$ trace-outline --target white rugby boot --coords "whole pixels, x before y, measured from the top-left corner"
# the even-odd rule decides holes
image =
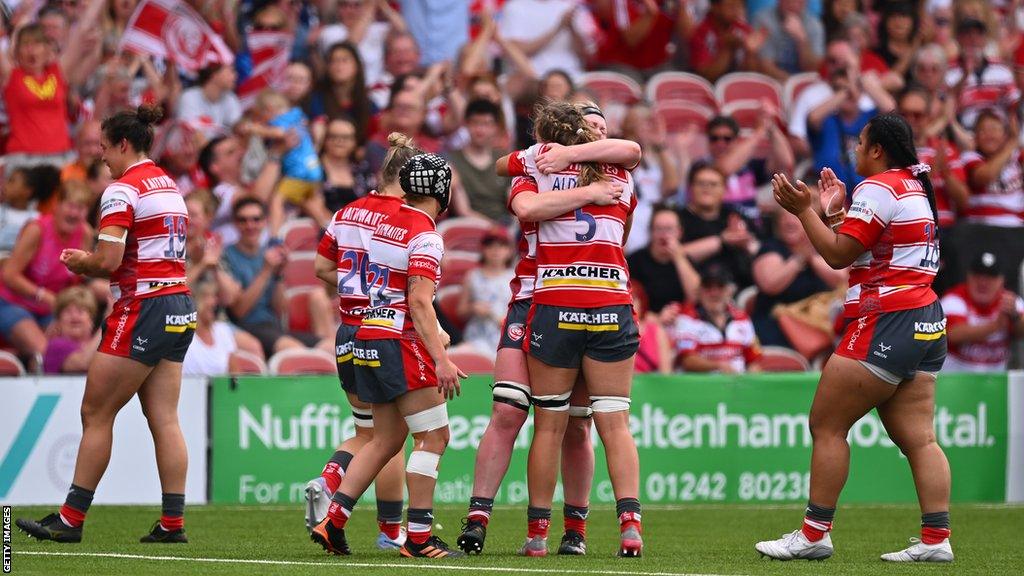
[[[937,544],[929,545],[923,543],[919,538],[910,538],[910,546],[898,552],[887,553],[880,556],[881,560],[891,562],[952,562],[955,558],[948,538]]]
[[[328,493],[325,481],[321,476],[307,482],[305,490],[306,509],[305,516],[307,530],[311,532],[314,527],[320,524],[327,515],[331,500],[331,495]]]
[[[825,534],[823,538],[815,542],[809,541],[801,530],[795,530],[779,539],[759,542],[755,545],[755,549],[760,553],[762,557],[766,556],[770,558],[784,561],[796,559],[817,560],[823,560],[832,556],[834,551],[829,532]]]

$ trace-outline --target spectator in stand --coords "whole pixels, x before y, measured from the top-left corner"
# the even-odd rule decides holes
[[[1024,335],[1024,300],[1005,287],[1002,266],[993,252],[983,252],[977,256],[969,269],[966,282],[954,287],[942,298],[941,305],[947,317],[947,336],[949,343],[948,355],[943,366],[943,372],[1003,372],[1007,369],[1011,341]]]
[[[37,367],[36,358],[46,350],[46,337],[43,331],[51,323],[56,296],[63,288],[79,283],[79,277],[69,272],[59,258],[63,249],[85,250],[91,247],[93,231],[86,221],[92,202],[92,194],[82,182],[69,182],[62,187],[59,202],[53,214],[44,215],[27,223],[21,231],[9,258],[3,262],[0,289],[0,334],[17,349],[20,354],[29,358],[29,365]]]
[[[96,330],[95,320],[98,312],[98,305],[95,295],[88,289],[81,286],[73,286],[62,290],[56,297],[54,307],[54,319],[43,358],[43,374],[83,374],[87,372],[91,360],[98,348],[100,339],[100,332]]]
[[[319,35],[320,50],[326,55],[331,47],[342,41],[346,41],[357,47],[360,59],[364,65],[366,85],[372,85],[380,80],[384,72],[384,53],[386,40],[390,31],[406,32],[408,28],[402,14],[394,10],[386,0],[342,0],[337,3],[337,22],[321,27]]]
[[[862,0],[831,0],[823,2],[825,10],[822,20],[825,30],[826,37],[832,39],[840,37],[844,33],[844,28],[843,24],[850,14],[863,12],[864,8]]]
[[[594,41],[596,27],[588,11],[572,0],[507,0],[502,9],[498,26],[500,35],[517,46],[529,58],[535,74],[542,76],[555,69],[564,71],[575,80],[583,73],[585,63],[596,47]]]
[[[351,202],[366,195],[377,186],[377,175],[371,170],[359,143],[355,123],[344,117],[332,120],[327,124],[325,137],[320,158],[325,175],[322,194],[327,208],[332,214]]]
[[[217,200],[217,208],[211,224],[212,231],[220,236],[225,245],[234,243],[238,238],[238,232],[232,219],[232,205],[238,199],[245,196],[251,196],[264,203],[269,202],[280,174],[282,154],[290,142],[275,142],[273,148],[256,180],[250,186],[243,183],[241,178],[244,149],[239,139],[233,136],[216,136],[209,141],[200,152],[198,158],[198,165],[207,180],[212,193]]]
[[[69,24],[67,17],[62,9],[55,5],[50,4],[42,7],[37,16],[37,21],[42,28],[46,37],[52,44],[58,53],[65,49],[68,40]]]
[[[107,9],[103,11],[102,18],[103,44],[106,53],[111,54],[117,52],[121,37],[138,3],[138,0],[108,0],[104,2],[97,0],[96,1],[107,5]]]
[[[696,73],[714,82],[726,73],[738,71],[760,71],[764,68],[760,56],[760,51],[766,39],[765,31],[752,29],[745,21],[745,8],[742,0],[711,0],[708,14],[695,30],[690,40],[690,50],[691,66]]]
[[[786,135],[779,126],[779,111],[769,102],[763,101],[758,125],[749,136],[741,139],[739,125],[732,117],[719,116],[709,121],[706,130],[709,144],[710,160],[727,178],[726,192],[723,201],[725,205],[737,211],[754,222],[759,222],[760,211],[757,201],[757,189],[770,182],[770,174],[778,172],[787,173],[792,172],[795,162],[794,155]],[[767,145],[769,149],[767,158],[753,158],[758,148]]]
[[[749,317],[731,302],[735,287],[731,275],[726,268],[713,264],[702,271],[697,301],[682,308],[669,335],[674,338],[679,356],[679,364],[686,372],[717,372],[725,374],[736,374],[761,371],[758,363],[761,353],[754,327]]]
[[[538,90],[540,97],[546,99],[553,101],[566,101],[571,100],[576,91],[576,87],[571,77],[565,71],[558,69],[553,69],[545,74],[539,81]]]
[[[752,318],[760,344],[795,348],[780,328],[773,314],[775,304],[787,304],[799,301],[818,293],[830,291],[847,280],[846,271],[832,269],[816,251],[804,231],[798,218],[782,209],[775,212],[774,237],[766,239],[753,263],[752,271],[757,291],[752,313]]]
[[[687,182],[688,187],[687,204],[679,212],[683,230],[684,251],[693,262],[705,267],[715,263],[728,270],[732,278],[737,279],[741,288],[752,284],[750,272],[751,259],[760,250],[760,242],[755,233],[756,227],[739,212],[722,204],[727,182],[723,173],[712,164],[705,162],[697,162],[691,168]]]
[[[326,70],[311,96],[308,116],[314,121],[313,131],[318,142],[323,142],[323,133],[327,121],[346,116],[354,123],[357,129],[357,139],[360,144],[365,143],[369,135],[371,117],[378,112],[368,96],[362,61],[354,44],[346,41],[332,45],[326,52]]]
[[[650,311],[647,306],[646,295],[640,283],[631,278],[630,289],[633,300],[633,308],[638,318],[639,344],[635,358],[634,373],[652,373],[669,374],[673,370],[674,356],[670,340],[657,314]]]
[[[842,37],[849,42],[860,64],[860,72],[865,73],[873,70],[878,76],[883,87],[887,90],[893,92],[897,91],[904,86],[904,77],[892,71],[882,58],[872,50],[874,31],[871,22],[863,13],[852,13],[844,20],[844,31]]]
[[[898,111],[909,123],[913,131],[918,160],[931,166],[931,179],[937,208],[940,246],[940,269],[931,287],[939,294],[944,293],[951,285],[959,282],[962,277],[957,252],[961,249],[957,242],[952,241],[952,231],[958,212],[967,206],[970,193],[966,183],[966,176],[960,154],[955,145],[946,138],[949,117],[939,116],[947,121],[930,125],[933,94],[922,88],[910,87],[899,96]]]
[[[466,323],[463,333],[463,341],[471,344],[480,352],[493,357],[496,352],[511,295],[510,283],[516,274],[511,266],[513,255],[512,243],[504,228],[496,227],[484,236],[481,249],[480,266],[471,270],[466,276],[456,312]]]
[[[21,230],[28,222],[36,218],[39,214],[37,209],[38,203],[34,197],[33,189],[29,186],[29,168],[6,169],[7,179],[4,186],[0,208],[0,260],[7,258],[14,247]]]
[[[194,290],[197,314],[197,323],[195,335],[183,361],[182,370],[184,375],[203,376],[223,376],[234,372],[231,355],[239,349],[264,359],[263,350],[259,341],[251,335],[217,318],[218,306],[217,284],[202,281]]]
[[[393,92],[388,106],[381,117],[381,129],[367,145],[367,157],[373,170],[378,173],[387,150],[387,144],[386,135],[392,132],[400,132],[408,135],[415,140],[417,147],[427,152],[440,153],[443,143],[438,139],[430,136],[424,132],[424,124],[426,117],[426,108],[424,100],[417,90],[401,90]]]
[[[401,12],[407,21],[409,31],[416,39],[419,45],[424,47],[421,64],[427,66],[443,62],[449,62],[455,59],[461,47],[469,41],[469,2],[462,0],[423,2],[419,0],[401,0]],[[378,0],[381,4],[385,4],[386,0]]]
[[[266,358],[283,349],[318,345],[327,350],[333,350],[333,320],[335,316],[331,309],[331,304],[323,291],[317,290],[310,293],[310,313],[314,334],[288,334],[281,322],[284,300],[284,285],[280,281],[282,272],[287,260],[287,250],[281,245],[265,246],[260,243],[266,228],[266,210],[264,204],[256,198],[244,197],[235,202],[232,212],[239,234],[239,241],[224,249],[223,260],[226,268],[243,289],[233,301],[226,303],[229,317],[237,325],[260,340]]]
[[[767,31],[767,37],[760,51],[765,73],[782,82],[795,73],[817,71],[825,49],[825,36],[821,20],[806,10],[806,0],[779,0],[775,9],[766,9],[755,15],[752,27]]]
[[[509,179],[497,175],[494,170],[495,162],[508,151],[497,148],[497,141],[502,125],[500,108],[495,104],[486,100],[474,100],[466,106],[464,123],[469,133],[469,141],[466,146],[449,154],[448,158],[454,173],[453,187],[458,187],[464,190],[472,210],[483,215],[491,220],[508,224],[511,220],[507,206],[507,194]]]
[[[662,69],[667,63],[671,55],[669,47],[674,35],[688,39],[695,25],[683,3],[662,4],[655,0],[595,0],[591,5],[601,37],[594,60],[599,67],[611,66],[624,67],[649,75]]]
[[[957,241],[962,245],[974,248],[960,252],[961,262],[965,269],[981,249],[994,253],[1002,266],[1007,285],[1016,289],[1021,263],[1024,259],[1024,153],[1019,142],[1019,123],[1014,113],[1008,118],[1001,113],[987,108],[978,114],[974,129],[977,151],[964,153],[963,162],[970,194],[966,208],[963,212],[965,223],[957,229]]]
[[[964,127],[971,129],[983,109],[996,106],[1004,110],[1011,110],[1019,104],[1021,92],[1016,85],[1013,72],[1006,66],[991,59],[985,55],[988,27],[983,21],[970,17],[962,20],[956,25],[957,39],[962,51],[955,64],[948,69],[945,79],[956,98],[959,117]]]
[[[651,106],[643,102],[631,106],[622,121],[622,138],[636,142],[648,153],[641,157],[641,163],[632,170],[637,201],[633,212],[631,229],[624,251],[629,254],[644,247],[650,239],[648,233],[654,206],[672,197],[678,192],[680,181],[677,160],[671,148],[667,146],[667,131],[664,121],[652,111]]]
[[[202,120],[213,124],[223,129],[230,129],[241,119],[243,110],[240,101],[234,92],[237,75],[232,64],[209,64],[199,72],[197,85],[187,89],[182,93],[178,103],[177,118],[181,120]]]
[[[882,8],[882,15],[877,28],[877,53],[891,70],[898,75],[905,76],[909,70],[912,59],[917,48],[921,44],[920,23],[918,16],[918,11],[913,2],[904,1],[886,2]]]
[[[954,16],[952,0],[943,0],[941,1],[930,1],[926,3],[921,33],[925,42],[933,43],[939,46],[943,53],[942,62],[947,63],[956,58],[959,51],[954,32]]]
[[[420,69],[421,53],[415,38],[407,31],[392,30],[387,36],[384,47],[384,72],[376,82],[369,85],[369,97],[378,109],[384,109],[390,101],[393,86],[398,78],[404,76],[415,73]]]
[[[307,117],[311,117],[309,108],[311,103],[311,97],[313,86],[313,76],[311,68],[305,62],[291,62],[285,68],[283,75],[281,90],[291,104],[302,108]]]
[[[198,189],[184,199],[189,219],[186,243],[186,280],[189,286],[195,288],[200,282],[210,282],[215,284],[220,302],[233,302],[241,290],[241,286],[225,269],[222,263],[224,243],[209,227],[216,209],[216,201],[207,189]]]
[[[693,302],[701,279],[687,256],[681,243],[683,236],[683,230],[678,213],[668,205],[658,204],[653,209],[650,224],[650,243],[644,248],[634,252],[626,258],[631,280],[645,287],[643,300],[646,309],[656,314],[660,314],[667,304]]]
[[[877,73],[869,72],[858,74],[854,68],[836,69],[829,80],[834,95],[810,111],[807,119],[816,172],[829,166],[850,191],[865,178],[857,174],[854,151],[857,146],[861,131],[870,119],[878,114],[892,111],[895,107],[895,100],[883,87]],[[869,110],[863,110],[859,103],[862,93],[867,94],[876,106]]]
[[[76,158],[62,167],[60,175],[62,183],[71,180],[86,181],[88,168],[101,160],[102,151],[100,142],[101,132],[99,120],[88,120],[79,125],[75,138],[75,144]]]
[[[916,50],[908,75],[912,83],[932,93],[936,98],[936,104],[944,104],[947,97],[948,88],[945,82],[944,72],[948,67],[948,61],[945,57],[943,48],[937,44],[925,44]]]

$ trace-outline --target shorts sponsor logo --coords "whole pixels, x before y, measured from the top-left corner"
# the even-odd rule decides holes
[[[197,323],[197,311],[192,313],[175,315],[169,314],[165,316],[165,332],[178,333],[183,333],[189,329],[195,330]]]
[[[426,363],[417,340],[409,340],[410,347],[417,362],[417,368],[419,375],[419,379],[422,383],[427,380],[426,373]]]
[[[111,350],[117,350],[125,329],[128,319],[131,314],[131,306],[128,305],[123,308],[121,316],[118,321],[110,346]]]
[[[914,339],[927,341],[940,339],[946,332],[946,320],[944,317],[941,321],[935,322],[914,322]]]
[[[610,288],[624,288],[624,274],[621,269],[609,267],[592,265],[571,265],[558,268],[545,268],[540,273],[541,286],[545,287],[562,286],[580,286]]]
[[[888,359],[888,355],[884,353],[890,351],[893,347],[890,345],[885,345],[884,342],[879,342],[878,346],[879,350],[873,351],[873,355],[884,359]]]
[[[540,343],[543,337],[543,335],[539,333],[535,332],[531,332],[531,343],[530,343],[532,347],[540,348],[541,344]]]
[[[353,360],[353,364],[358,366],[379,367],[381,366],[379,355],[379,351],[375,349],[369,349],[353,347],[352,352]]]
[[[340,345],[336,345],[336,353],[337,363],[344,363],[352,360],[353,354],[354,343],[350,341]]]
[[[584,312],[579,312],[559,311],[557,328],[566,330],[603,331],[619,331],[619,317],[618,313],[602,313],[592,314]]]
[[[512,323],[508,325],[506,330],[508,338],[514,341],[521,341],[525,334],[525,326],[521,323]]]
[[[859,338],[863,329],[867,326],[867,316],[858,319],[857,329],[851,334],[847,347],[847,351],[853,351],[855,347],[856,342]]]
[[[140,352],[145,352],[146,350],[145,346],[148,342],[149,338],[136,337],[135,343],[133,345],[133,349]]]

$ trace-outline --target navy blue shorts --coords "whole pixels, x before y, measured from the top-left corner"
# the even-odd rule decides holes
[[[935,373],[940,370],[946,357],[947,345],[945,315],[938,300],[931,304],[920,308],[875,314],[853,319],[847,319],[842,339],[834,352],[838,355],[861,361],[877,376],[893,384],[914,378],[918,371]]]

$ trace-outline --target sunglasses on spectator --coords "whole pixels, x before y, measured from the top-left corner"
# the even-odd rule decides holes
[[[709,142],[727,142],[725,143],[731,142],[735,139],[735,135],[715,134],[710,134],[708,137]]]
[[[235,222],[240,224],[251,223],[257,223],[262,222],[264,218],[263,214],[258,216],[235,216]]]

